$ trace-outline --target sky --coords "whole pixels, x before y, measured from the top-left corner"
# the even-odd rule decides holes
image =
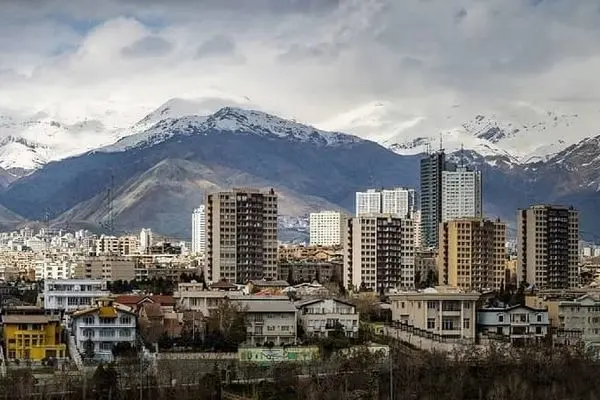
[[[46,114],[71,122],[87,118],[103,118],[117,125],[132,123],[171,98],[219,97],[225,99],[248,98],[255,107],[290,118],[315,123],[327,121],[370,104],[392,104],[399,118],[413,118],[422,114],[443,113],[458,107],[467,115],[508,103],[531,104],[541,108],[565,110],[600,109],[600,3],[596,0],[194,0],[75,0],[1,0],[0,5],[0,113]]]

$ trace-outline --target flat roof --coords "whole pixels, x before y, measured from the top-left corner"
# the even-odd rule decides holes
[[[296,308],[292,302],[288,300],[254,300],[248,301],[240,300],[236,300],[245,311],[250,312],[276,312],[285,313],[287,312],[292,313],[296,313]]]
[[[51,321],[48,316],[40,315],[5,315],[1,317],[4,324],[46,324]]]

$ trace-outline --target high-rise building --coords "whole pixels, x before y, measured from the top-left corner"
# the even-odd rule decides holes
[[[310,245],[331,246],[337,246],[341,245],[342,232],[345,226],[345,215],[336,211],[320,211],[322,212],[311,213],[309,223],[310,241]]]
[[[381,292],[393,288],[414,288],[415,271],[414,256],[414,227],[412,219],[403,218],[380,214],[372,214],[353,218],[348,221],[348,230],[344,238],[344,269],[343,274],[345,287],[356,290],[361,288]]]
[[[238,283],[245,283],[249,280],[266,278],[277,279],[277,196],[272,189],[267,192],[262,192],[256,189],[232,189],[232,190],[213,193],[207,195],[205,200],[206,236],[206,266],[205,275],[209,281],[215,282],[222,280]]]
[[[140,233],[140,252],[145,253],[147,249],[151,247],[153,243],[152,244],[153,240],[152,230],[148,228],[143,228]]]
[[[434,247],[438,245],[438,226],[441,221],[442,211],[442,173],[446,168],[445,152],[440,151],[428,155],[420,161],[420,199],[421,221],[421,245],[424,247]]]
[[[369,189],[365,192],[356,192],[356,201],[355,206],[356,210],[356,216],[381,212],[381,193],[375,189]]]
[[[206,239],[206,235],[205,206],[201,204],[199,207],[193,210],[192,217],[192,238],[191,249],[192,253],[199,254],[203,254],[205,251]]]
[[[366,215],[376,213],[389,214],[405,218],[412,215],[415,211],[416,202],[415,199],[415,190],[406,188],[398,187],[399,188],[377,190],[375,189],[369,189],[365,192],[356,192],[356,216]]]
[[[479,218],[463,218],[445,222],[440,225],[439,242],[439,250],[437,262],[438,276],[440,285],[448,285],[467,290],[501,289],[504,280],[506,261],[506,224],[498,220],[493,221]]]
[[[480,218],[483,216],[482,205],[482,195],[481,172],[464,167],[460,167],[452,171],[446,170],[442,172],[442,181],[441,188],[442,192],[441,199],[442,210],[441,222],[446,222],[455,219],[471,217]]]
[[[415,248],[421,248],[422,244],[421,233],[421,210],[415,210],[415,211],[412,218],[414,222],[414,228],[415,238],[414,242]]]
[[[579,242],[579,221],[578,212],[571,207],[544,205],[535,205],[518,211],[517,226],[517,279],[519,283],[524,282],[530,285],[534,285],[539,289],[549,289],[572,288],[578,286]]]

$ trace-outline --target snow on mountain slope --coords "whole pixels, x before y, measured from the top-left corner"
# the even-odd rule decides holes
[[[525,163],[544,160],[587,137],[597,135],[595,123],[600,115],[597,110],[585,110],[581,113],[546,111],[527,103],[520,102],[493,105],[486,108],[479,105],[464,106],[455,105],[427,110],[411,110],[389,102],[371,102],[339,115],[318,125],[323,128],[343,131],[355,134],[367,139],[374,140],[400,154],[414,154],[427,151],[427,147],[438,148],[441,140],[444,148],[449,152],[459,151],[462,147],[489,158],[505,157],[512,163]],[[470,112],[474,109],[480,111],[476,113]]]
[[[294,122],[259,111],[230,107],[225,107],[208,116],[186,116],[178,118],[169,118],[162,120],[146,130],[124,138],[111,145],[98,149],[99,151],[110,152],[124,151],[136,147],[149,147],[160,143],[174,136],[181,135],[205,135],[217,132],[230,132],[268,136],[284,137],[295,141],[309,141],[323,145],[331,146],[354,143],[363,140],[355,136],[340,133],[323,131],[310,126]]]

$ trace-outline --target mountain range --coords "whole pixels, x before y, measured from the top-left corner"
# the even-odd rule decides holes
[[[337,126],[361,136],[327,131],[246,108],[252,104],[243,98],[210,114],[207,110],[221,105],[218,100],[201,103],[174,98],[128,128],[107,129],[98,121],[66,125],[41,114],[29,119],[0,118],[0,182],[5,187],[0,193],[0,222],[7,227],[49,217],[59,226],[99,228],[112,216],[117,232],[131,232],[146,226],[169,236],[190,237],[190,213],[201,201],[206,191],[238,187],[275,188],[280,196],[280,215],[288,217],[301,216],[318,209],[354,209],[354,191],[372,187],[408,186],[418,187],[419,154],[440,141],[439,134],[425,128],[437,124],[424,118],[404,121],[390,117],[389,104],[377,103],[316,125],[322,128]],[[442,144],[453,157],[474,165],[483,171],[485,209],[488,214],[514,222],[516,209],[536,202],[573,204],[581,210],[582,232],[587,239],[594,239],[600,232],[597,224],[600,182],[600,139],[579,115],[537,111],[529,119],[502,119],[496,114],[479,114],[461,124],[446,117],[449,129],[441,131]],[[91,135],[96,137],[77,146],[78,140]],[[559,134],[577,130],[577,135]]]

